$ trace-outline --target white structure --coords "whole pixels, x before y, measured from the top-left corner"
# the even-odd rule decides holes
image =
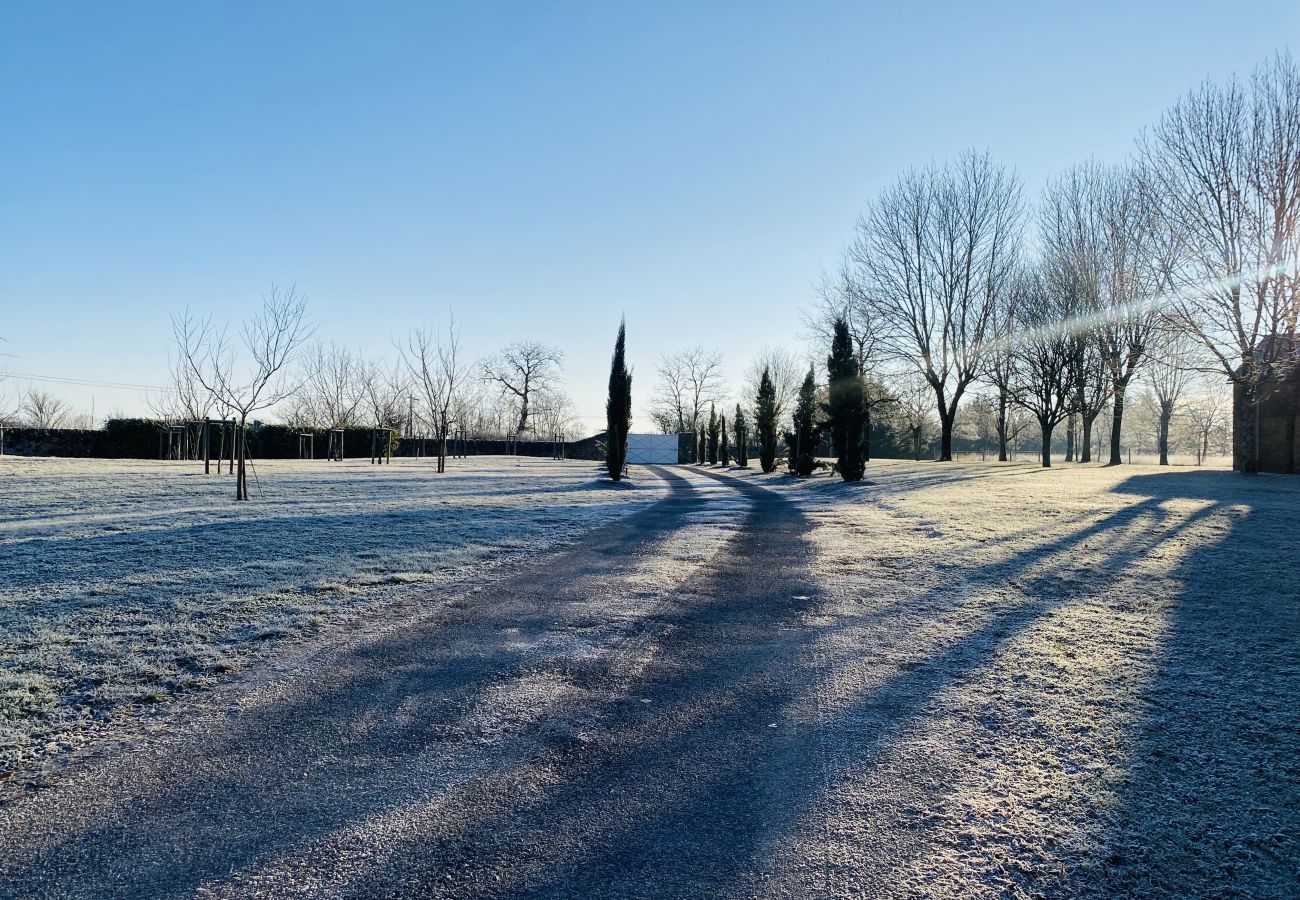
[[[631,464],[678,464],[678,434],[648,434],[628,433],[628,438],[626,463]]]

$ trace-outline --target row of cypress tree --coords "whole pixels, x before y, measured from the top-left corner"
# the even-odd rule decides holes
[[[865,446],[867,419],[862,371],[855,355],[846,322],[841,318],[834,322],[831,350],[827,360],[828,386],[826,402],[818,404],[815,374],[811,367],[799,390],[791,430],[784,435],[790,470],[803,478],[812,474],[822,433],[829,433],[840,476],[845,482],[860,481],[865,474]],[[621,321],[611,364],[607,410],[607,470],[612,481],[621,481],[625,469],[628,433],[631,425],[631,375],[627,370],[625,356],[625,324]],[[756,431],[760,465],[764,473],[775,471],[778,437],[776,394],[770,371],[764,368],[756,399]],[[733,456],[725,414],[719,416],[712,406],[707,427],[697,436],[697,460],[729,465]],[[739,403],[732,420],[737,465],[748,466],[749,424]]]
[[[711,405],[708,425],[697,434],[695,457],[701,463],[731,465],[733,455],[738,466],[748,467],[748,444],[750,439],[749,426],[740,403],[735,406],[735,414],[732,420],[732,431],[735,440],[734,449],[728,433],[726,416],[717,414],[715,406]]]
[[[867,414],[863,375],[853,348],[847,325],[843,318],[834,321],[831,351],[827,361],[828,385],[826,402],[818,404],[815,375],[811,366],[800,388],[792,418],[792,431],[785,434],[790,470],[802,478],[811,475],[815,465],[817,448],[824,433],[829,433],[839,475],[846,482],[861,481],[865,473],[867,426]],[[776,465],[777,423],[774,386],[766,369],[761,377],[756,406],[761,468],[766,472],[774,471]]]

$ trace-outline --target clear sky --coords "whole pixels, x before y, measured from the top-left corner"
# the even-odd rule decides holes
[[[1121,159],[1138,131],[1195,82],[1242,72],[1300,37],[1300,3],[709,3],[54,3],[13,1],[0,7],[0,351],[9,371],[142,384],[164,382],[172,314],[189,307],[235,319],[251,310],[271,282],[296,283],[308,296],[321,335],[379,354],[413,324],[444,322],[449,305],[462,321],[466,349],[477,356],[515,338],[541,339],[564,348],[570,392],[592,427],[600,423],[608,359],[620,312],[626,313],[639,412],[660,353],[699,342],[719,347],[736,376],[762,344],[798,342],[798,313],[821,269],[833,264],[861,208],[905,167],[977,146],[1016,166],[1033,196],[1051,173],[1081,158]],[[82,409],[144,411],[138,391],[46,385]]]

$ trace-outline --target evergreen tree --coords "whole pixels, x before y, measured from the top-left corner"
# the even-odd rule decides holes
[[[794,431],[786,433],[786,440],[789,451],[789,469],[801,477],[811,476],[816,458],[817,446],[820,439],[820,430],[816,421],[816,384],[814,371],[811,367],[799,390],[796,407],[793,417]]]
[[[731,456],[725,414],[720,417],[720,430],[721,434],[720,441],[720,462],[725,466],[729,466]]]
[[[736,462],[739,467],[748,468],[748,443],[749,439],[748,424],[741,405],[737,403],[735,408],[734,425],[736,448]]]
[[[706,431],[701,427],[697,435],[698,438],[696,460],[697,464],[701,465],[705,464],[707,455]]]
[[[718,461],[719,441],[720,437],[719,422],[714,408],[711,404],[707,433],[708,462],[712,465],[716,465]]]
[[[621,481],[627,452],[627,438],[631,422],[631,389],[632,377],[626,368],[625,357],[625,323],[621,321],[612,359],[609,381],[607,407],[606,464],[609,475],[614,482]]]
[[[843,318],[837,318],[833,324],[833,335],[830,355],[827,360],[828,382],[828,394],[825,408],[838,470],[844,482],[860,481],[864,475],[863,434],[865,415],[864,383],[847,325]]]
[[[760,465],[764,473],[771,473],[775,468],[775,463],[778,437],[775,387],[769,369],[764,367],[756,400],[756,422]]]

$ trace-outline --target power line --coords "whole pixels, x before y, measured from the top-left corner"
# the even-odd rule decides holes
[[[170,393],[175,393],[176,389],[152,385],[103,381],[57,376],[50,376],[13,372],[0,372],[0,376],[26,380],[62,384],[113,389],[156,391]]]

